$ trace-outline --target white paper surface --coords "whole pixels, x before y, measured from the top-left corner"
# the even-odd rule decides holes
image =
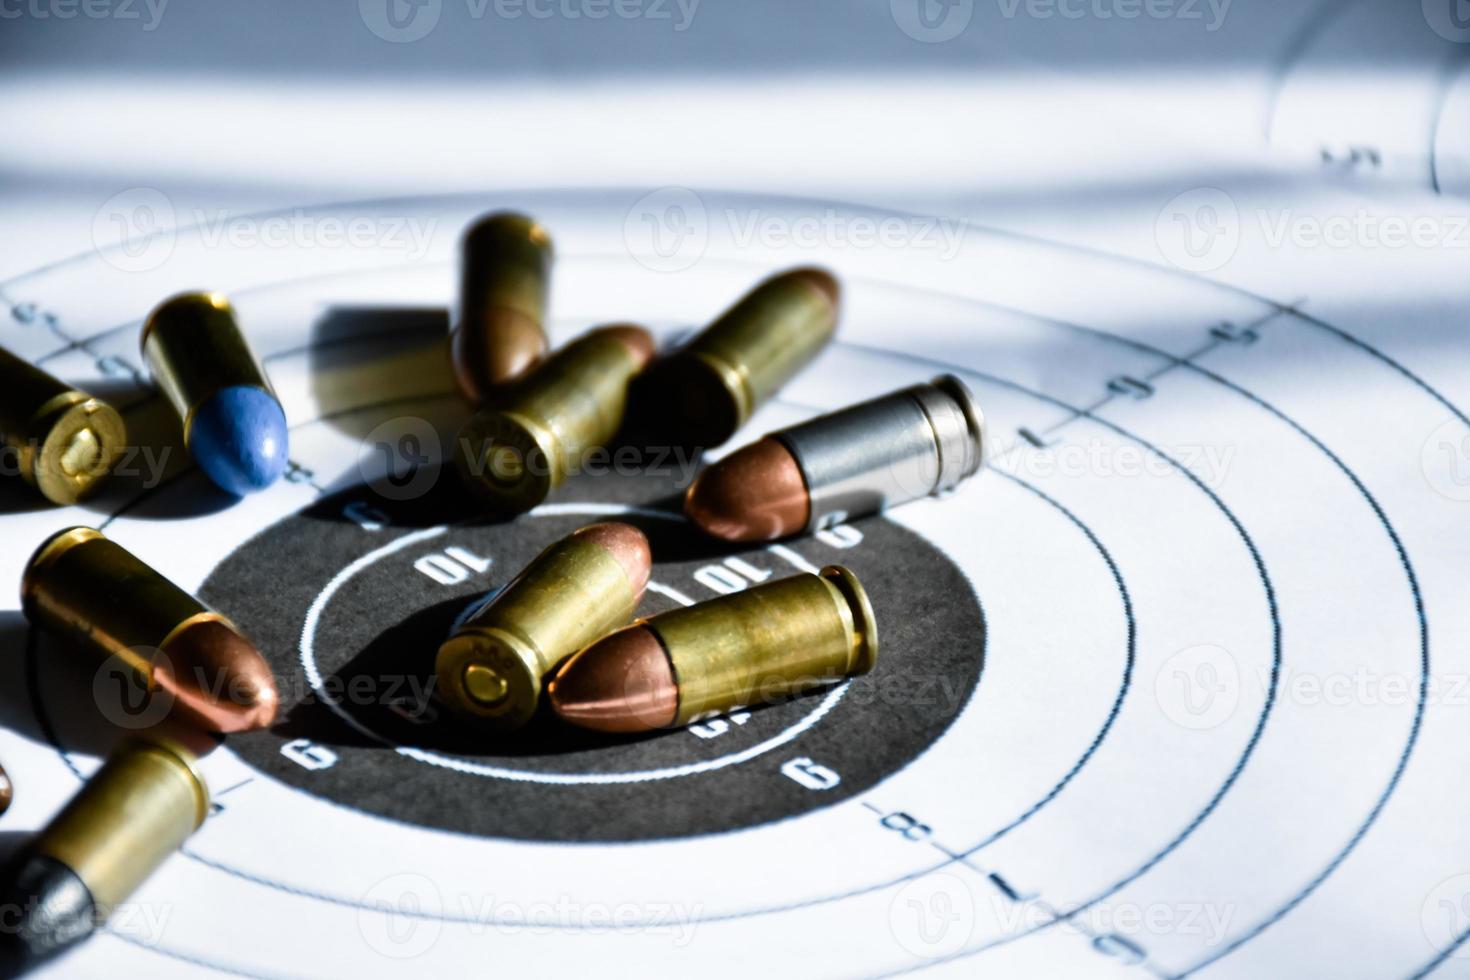
[[[82,60],[97,38],[30,20],[34,53],[0,78],[4,220],[1,343],[82,386],[137,384],[136,326],[169,292],[206,285],[230,293],[292,421],[293,461],[312,473],[217,513],[116,517],[107,532],[190,589],[251,534],[362,478],[362,437],[316,420],[357,407],[363,424],[411,413],[453,431],[445,375],[417,367],[372,387],[324,372],[309,345],[326,309],[342,304],[438,308],[451,301],[456,235],[476,213],[508,205],[538,215],[558,237],[552,305],[559,340],[607,318],[635,318],[665,335],[702,323],[769,269],[821,262],[847,286],[839,341],[752,420],[740,439],[951,369],[974,387],[996,442],[989,469],[950,498],[913,503],[889,516],[937,545],[967,575],[986,611],[986,669],[964,712],[920,758],[858,797],[796,819],[724,835],[620,845],[528,844],[391,824],[264,777],[224,747],[203,764],[225,807],[136,897],[135,908],[52,970],[58,976],[501,974],[1077,976],[1462,976],[1470,949],[1470,832],[1461,785],[1470,707],[1470,608],[1463,596],[1470,541],[1470,365],[1462,329],[1470,295],[1463,40],[1433,28],[1440,11],[1378,4],[1236,3],[1216,33],[1185,19],[1005,16],[1006,5],[974,5],[971,28],[940,44],[904,36],[898,2],[782,24],[776,7],[706,8],[677,43],[645,39],[666,71],[579,72],[573,56],[597,37],[586,22],[479,21],[449,3],[424,47],[363,46],[357,11],[342,14],[346,63],[459,52],[459,77],[296,76],[229,60],[212,71],[182,44],[198,15],[180,11],[155,42],[120,44],[122,70]],[[30,697],[15,690],[0,755],[18,790],[0,839],[41,827],[97,760],[47,738]],[[87,509],[6,513],[0,580],[16,581],[34,544],[65,523],[92,523],[129,502],[119,491]],[[717,56],[761,49],[760,19],[775,23],[789,61],[742,73]],[[526,62],[502,79],[467,67],[461,32]],[[2,599],[7,684],[24,684],[25,622]],[[877,69],[838,54],[873,50]]]

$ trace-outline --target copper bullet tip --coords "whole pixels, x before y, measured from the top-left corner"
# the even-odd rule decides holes
[[[563,666],[549,686],[549,697],[556,715],[569,723],[598,731],[618,733],[638,732],[671,726],[678,712],[678,690],[669,658],[657,637],[644,626],[631,626],[614,633],[578,653]]]
[[[11,782],[3,767],[0,767],[0,814],[2,814],[7,810],[11,803],[13,798],[13,787]]]
[[[655,342],[649,331],[642,327],[633,324],[619,323],[598,328],[591,333],[607,336],[618,341],[631,353],[641,370],[652,358],[656,348]]]
[[[483,323],[461,326],[455,329],[451,338],[452,360],[456,378],[463,393],[474,403],[483,402],[495,388],[520,378],[542,359],[547,350],[546,336],[538,323],[523,312],[507,307],[495,307],[486,313]]]
[[[217,617],[191,621],[167,639],[153,668],[154,685],[175,699],[174,710],[185,720],[207,730],[226,734],[265,728],[274,721],[280,701],[271,669],[254,644]]]
[[[798,461],[779,439],[765,437],[710,466],[698,476],[686,494],[685,509],[687,516],[706,532],[727,541],[742,542],[773,540],[796,533],[806,526],[810,515],[809,496]]]
[[[574,532],[575,536],[592,542],[604,548],[622,567],[633,590],[635,601],[641,598],[651,574],[652,559],[650,546],[647,537],[640,529],[624,523],[611,522],[586,526]]]
[[[831,272],[821,267],[812,266],[794,269],[782,274],[807,283],[822,294],[834,309],[840,306],[841,289],[838,280]]]

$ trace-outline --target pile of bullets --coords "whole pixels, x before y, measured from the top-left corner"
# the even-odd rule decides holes
[[[633,622],[655,560],[645,534],[627,523],[586,526],[548,547],[441,645],[436,658],[437,695],[458,721],[503,733],[527,724],[545,701],[563,722],[611,734],[671,728],[871,671],[879,651],[875,619],[865,590],[851,570],[835,565]],[[553,250],[548,231],[528,217],[500,211],[475,221],[464,235],[458,298],[451,319],[450,360],[459,387],[476,408],[457,439],[456,469],[490,514],[503,517],[531,511],[577,470],[581,455],[610,443],[634,415],[676,444],[705,450],[723,444],[835,335],[840,305],[839,282],[826,270],[802,267],[766,278],[687,343],[660,357],[650,332],[631,323],[600,326],[550,352],[545,323]],[[986,447],[983,416],[963,382],[945,376],[772,433],[706,467],[686,492],[684,513],[702,532],[727,542],[769,541],[816,530],[952,488],[981,468]],[[72,526],[43,541],[28,563],[22,583],[22,607],[30,622],[126,665],[146,690],[167,696],[173,720],[189,730],[224,734],[267,727],[275,718],[279,699],[269,664],[239,628],[95,529]],[[0,970],[18,971],[86,936],[204,821],[210,798],[187,740],[162,735],[124,742],[48,827],[13,860],[0,885],[0,902],[37,911],[0,935]],[[179,416],[185,447],[200,469],[224,490],[239,496],[268,487],[286,466],[288,431],[285,414],[224,296],[192,292],[167,299],[142,327],[142,353],[161,392]],[[117,410],[1,350],[0,431],[29,483],[57,504],[70,504],[95,491],[123,451],[126,430]],[[0,769],[0,812],[11,799],[11,784]]]

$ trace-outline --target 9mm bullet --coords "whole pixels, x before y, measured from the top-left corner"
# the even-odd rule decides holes
[[[13,785],[4,768],[0,765],[0,814],[3,814],[9,807],[13,799]]]
[[[209,810],[209,792],[190,752],[180,746],[136,740],[122,743],[59,814],[7,865],[0,886],[0,906],[9,913],[4,929],[0,929],[0,975],[11,976],[35,966],[91,934],[204,822]]]
[[[855,575],[841,566],[828,566],[816,574],[799,575],[645,619],[598,641],[569,660],[550,683],[549,698],[559,718],[577,725],[604,732],[636,732],[683,725],[737,708],[762,703],[824,683],[871,671],[879,651],[876,624],[869,600]]]
[[[951,374],[831,413],[771,434],[721,459],[698,476],[685,496],[686,514],[707,533],[724,540],[742,542],[770,540],[820,528],[954,488],[981,469],[987,446],[983,413],[966,386]]]
[[[466,422],[455,441],[458,470],[468,486],[498,514],[517,514],[534,508],[584,462],[585,453],[610,441],[623,423],[630,382],[653,356],[653,340],[645,329],[630,324],[597,328],[567,344],[535,367],[528,375],[508,387]]]
[[[199,466],[220,488],[239,497],[266,488],[282,474],[288,461],[288,430],[284,411],[237,323],[235,312],[229,301],[220,293],[196,292],[173,296],[154,309],[144,324],[139,344],[156,383],[181,420],[185,447]]]
[[[0,347],[0,433],[23,478],[56,505],[72,505],[95,492],[123,454],[127,435],[121,416],[105,402],[73,388],[39,368]]]
[[[209,608],[95,529],[73,526],[48,538],[28,561],[22,580],[22,608],[30,623],[86,645],[101,655],[113,657],[132,670],[144,690],[171,698],[170,710],[192,725],[208,731],[228,733],[264,728],[274,720],[279,699],[271,669],[254,645],[225,617]]]
[[[840,287],[832,274],[820,268],[799,268],[773,276],[758,285],[678,351],[655,366],[638,386],[638,409],[646,424],[669,430],[673,438],[685,447],[710,448],[726,443],[758,407],[819,353],[835,333],[840,304]]]
[[[544,323],[554,251],[550,234],[530,217],[511,212],[495,212],[478,219],[466,231],[462,241],[458,300],[451,318],[451,356],[456,379],[465,396],[478,405],[496,388],[523,375],[545,354],[548,344]]]
[[[530,721],[540,701],[543,680],[564,659],[604,634],[630,621],[650,576],[651,552],[644,533],[625,523],[606,523],[585,527],[551,545],[481,610],[472,615],[440,649],[435,664],[440,697],[458,716],[496,730],[512,730]]]

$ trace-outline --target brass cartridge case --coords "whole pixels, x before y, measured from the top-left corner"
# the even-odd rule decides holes
[[[629,384],[651,356],[654,344],[645,330],[628,324],[595,329],[561,348],[465,423],[458,435],[455,456],[467,484],[499,513],[519,513],[533,508],[580,466],[587,451],[605,444],[619,431],[626,408]]]
[[[274,392],[238,325],[233,306],[224,295],[212,292],[193,292],[176,295],[154,309],[144,324],[140,340],[141,351],[161,392],[182,420],[185,445],[189,449],[194,411],[217,393],[231,387],[256,387],[274,396]]]
[[[191,753],[179,746],[134,740],[123,743],[28,848],[33,855],[61,862],[85,883],[101,919],[127,898],[198,829],[208,814],[210,799],[206,783],[198,771]]]
[[[643,414],[666,419],[675,438],[684,445],[708,448],[723,444],[748,420],[755,410],[819,353],[835,333],[839,310],[839,286],[831,274],[821,269],[801,268],[771,277],[761,283],[652,372],[638,394]]]
[[[802,574],[638,621],[583,650],[565,664],[550,684],[551,703],[563,720],[601,731],[630,732],[683,725],[739,707],[756,705],[824,683],[870,671],[876,663],[879,639],[871,606],[859,580],[846,568],[830,565],[817,574]]]
[[[839,566],[828,566],[817,575],[802,574],[654,617],[646,622],[667,651],[678,683],[679,705],[674,724],[681,725],[740,706],[763,703],[817,684],[871,671],[878,650],[876,626],[867,596],[854,574]]]
[[[435,665],[441,699],[461,716],[499,730],[515,729],[530,720],[539,702],[544,680],[566,657],[631,619],[647,582],[651,560],[647,540],[641,532],[627,524],[601,524],[583,528],[549,546],[490,602],[470,617],[440,648]]]
[[[0,348],[0,433],[7,451],[14,455],[21,476],[53,503],[67,505],[78,502],[97,490],[125,451],[126,427],[119,413],[105,402],[68,386],[42,369]]]
[[[451,355],[456,379],[463,393],[473,402],[482,402],[495,388],[524,374],[545,354],[548,344],[544,326],[554,250],[549,232],[529,217],[511,212],[498,212],[482,217],[468,228],[462,242],[458,300],[451,317]]]
[[[25,616],[34,624],[80,642],[106,656],[114,657],[131,669],[141,687],[175,699],[172,707],[191,723],[211,731],[232,732],[264,727],[274,719],[278,699],[272,673],[261,655],[228,619],[213,610],[93,528],[75,527],[58,532],[42,544],[29,561],[23,575],[21,597]]]

